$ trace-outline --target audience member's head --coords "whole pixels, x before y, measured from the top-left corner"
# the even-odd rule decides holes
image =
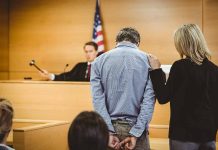
[[[139,32],[135,29],[130,27],[126,27],[126,28],[121,29],[118,34],[116,38],[116,43],[123,42],[123,41],[127,41],[132,43],[138,46],[139,46],[140,42],[140,36]]]
[[[85,43],[83,48],[84,48],[85,55],[88,62],[90,62],[95,61],[93,60],[97,57],[98,51],[98,46],[95,42],[91,41],[90,41],[86,43]]]
[[[109,135],[107,126],[103,119],[100,115],[95,112],[91,111],[83,111],[85,112],[81,112],[73,121],[69,129],[68,134],[68,141],[69,149],[72,150],[106,150],[107,148]]]
[[[185,56],[189,58],[193,61],[198,64],[201,64],[204,59],[206,58],[210,58],[210,52],[207,46],[207,44],[203,35],[203,34],[200,29],[196,24],[184,24],[186,25],[182,25],[180,28],[179,27],[175,33],[174,38],[174,40],[175,46],[177,50],[181,57],[182,59],[184,55]]]
[[[6,142],[7,137],[12,127],[13,112],[14,112],[11,104],[8,100],[1,98],[0,99],[0,142],[1,144],[5,144]]]

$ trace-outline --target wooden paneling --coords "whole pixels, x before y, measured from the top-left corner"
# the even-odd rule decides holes
[[[154,138],[168,138],[169,125],[155,124],[150,124],[149,127],[149,137]]]
[[[93,110],[92,104],[90,87],[90,83],[72,82],[55,82],[47,81],[49,82],[37,81],[0,81],[0,95],[10,100],[12,103],[16,113],[14,118],[35,119],[65,120],[70,121],[79,113],[84,110]],[[167,126],[169,123],[169,105],[160,105],[156,102],[153,118],[151,124],[156,125],[163,125]]]
[[[212,51],[212,61],[218,65],[218,27],[218,1],[216,0],[204,0],[204,5],[203,10],[204,14],[203,21],[203,26],[204,32],[209,49]]]
[[[150,145],[151,150],[169,150],[169,140],[166,138],[151,138],[149,139]]]
[[[15,79],[22,79],[21,74],[27,72],[36,72],[35,69],[30,68],[28,64],[31,59],[35,59],[40,66],[52,72],[62,72],[66,63],[73,65],[80,61],[84,61],[84,56],[82,48],[84,43],[85,42],[91,39],[95,4],[95,0],[59,0],[55,1],[51,0],[36,0],[32,1],[28,0],[13,0],[10,6],[10,72],[14,74],[9,76]],[[185,0],[181,1],[177,0],[138,0],[134,1],[130,0],[123,0],[119,1],[115,0],[101,0],[102,17],[104,25],[105,39],[108,49],[112,49],[115,45],[115,37],[119,30],[124,27],[129,26],[135,27],[141,34],[141,43],[140,48],[158,56],[163,64],[170,64],[179,58],[173,43],[173,31],[179,26],[184,23],[196,23],[202,26],[202,1],[196,0]]]
[[[0,61],[1,59],[0,68],[0,80],[3,79],[8,79],[9,61],[9,57],[8,40],[8,21],[9,23],[8,14],[8,0],[1,0],[0,3]]]
[[[0,95],[5,98],[11,101],[15,110],[15,118],[32,119],[55,120],[64,120],[71,121],[76,115],[82,111],[87,110],[93,110],[89,83],[73,82],[54,82],[50,81],[46,82],[41,81],[22,81],[24,82],[18,81],[0,81]]]
[[[102,14],[104,21],[104,25],[107,38],[108,47],[110,48],[114,47],[114,43],[117,32],[122,28],[127,26],[131,26],[136,28],[141,34],[141,43],[140,48],[154,54],[158,56],[163,64],[170,64],[180,57],[179,56],[176,51],[174,47],[173,38],[173,33],[176,28],[182,24],[191,22],[199,24],[201,27],[202,17],[202,5],[201,1],[197,0],[182,0],[184,1],[176,0],[139,0],[135,1],[129,0],[122,1],[110,0],[111,1],[105,0],[102,3]]]
[[[74,64],[80,61],[85,61],[83,50],[83,44],[87,41],[91,40],[92,34],[92,27],[94,14],[95,2],[94,0],[59,0],[55,1],[51,0],[36,0],[32,1],[28,0],[13,0],[10,6],[10,71],[20,73],[24,72],[29,71],[35,72],[35,69],[29,67],[29,62],[31,59],[35,59],[38,65],[52,72],[62,72],[67,62],[73,66]]]
[[[0,80],[7,80],[9,78],[9,74],[8,71],[0,71]]]
[[[18,126],[15,128],[13,128],[13,136],[9,136],[8,139],[9,140],[11,139],[11,143],[10,141],[7,142],[12,144],[15,149],[18,150],[44,150],[46,149],[59,150],[61,149],[66,150],[68,146],[67,141],[67,137],[68,129],[70,124],[69,122],[59,121],[45,120],[47,121],[37,120],[15,119],[13,122],[14,126]]]
[[[170,115],[170,107],[169,103],[165,104],[166,105],[161,105],[156,101],[154,112],[152,119],[151,124],[158,125],[169,125]]]
[[[66,120],[71,121],[73,117],[79,113],[84,110],[93,110],[91,96],[90,85],[89,83],[73,82],[57,82],[47,81],[49,82],[43,81],[0,81],[0,95],[12,101],[16,113],[14,118],[35,119],[45,119],[62,120]],[[168,125],[169,123],[170,112],[169,111],[169,104],[165,105],[160,105],[156,102],[154,113],[151,124],[158,125]]]

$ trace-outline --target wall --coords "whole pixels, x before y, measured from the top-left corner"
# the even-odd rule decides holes
[[[25,76],[31,76],[38,75],[38,72],[33,68],[28,65],[31,59],[35,59],[37,64],[41,67],[45,68],[52,72],[63,72],[66,63],[69,63],[71,68],[76,62],[85,61],[84,58],[82,49],[83,43],[87,41],[91,38],[94,9],[95,1],[83,0],[42,0],[36,0],[32,1],[26,0],[13,0],[10,6],[10,21],[11,19],[10,29],[10,79],[21,79]]]
[[[218,1],[216,0],[204,0],[203,11],[204,11],[203,22],[203,27],[206,39],[208,43],[208,45],[212,52],[212,61],[214,61],[218,66],[218,27],[217,29],[218,25]]]
[[[8,0],[1,0],[0,3],[0,61],[1,59],[0,68],[0,79],[8,79],[9,63],[9,58],[8,39],[8,28],[9,24],[8,13]]]
[[[9,56],[10,60],[5,61],[7,67],[9,62],[9,75],[10,79],[22,79],[29,76],[39,80],[40,76],[36,70],[28,65],[31,59],[35,59],[37,64],[41,67],[55,73],[63,72],[66,63],[70,64],[67,70],[71,69],[78,61],[85,61],[82,47],[85,42],[91,40],[95,4],[95,0],[30,0],[11,0],[9,19],[10,17],[9,34]],[[117,33],[122,27],[131,26],[137,28],[141,34],[141,43],[140,48],[148,52],[158,56],[163,64],[172,64],[179,56],[174,48],[173,39],[173,33],[177,27],[185,23],[196,23],[201,27],[205,34],[209,47],[213,53],[213,61],[218,65],[218,44],[216,36],[218,35],[218,29],[216,28],[218,23],[218,15],[217,11],[218,5],[216,0],[155,0],[138,0],[134,1],[130,0],[109,0],[101,0],[101,8],[107,51],[115,46],[115,37]],[[4,59],[9,57],[3,57]]]
[[[135,1],[129,0],[122,1],[109,0],[111,1],[104,0],[102,3],[102,10],[104,19],[105,29],[107,37],[107,41],[109,48],[114,47],[114,40],[117,33],[122,27],[131,26],[135,27],[141,34],[141,43],[140,48],[156,55],[160,58],[163,63],[168,64],[173,63],[175,59],[179,58],[179,56],[175,50],[173,43],[173,33],[176,28],[182,24],[191,22],[196,23],[200,26],[202,26],[202,2],[198,0],[161,0],[139,0]]]

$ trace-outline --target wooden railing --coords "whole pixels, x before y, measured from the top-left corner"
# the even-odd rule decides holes
[[[10,134],[7,140],[7,144],[12,146],[17,150],[44,150],[48,149],[57,150],[64,149],[62,150],[67,150],[67,134],[70,123],[65,121],[45,120],[41,120],[21,119],[14,119],[13,122],[13,129]]]

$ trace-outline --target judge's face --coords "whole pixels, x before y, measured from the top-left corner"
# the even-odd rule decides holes
[[[97,53],[98,53],[92,45],[86,45],[84,48],[85,55],[88,62],[90,62],[94,61],[95,57],[96,59]]]

